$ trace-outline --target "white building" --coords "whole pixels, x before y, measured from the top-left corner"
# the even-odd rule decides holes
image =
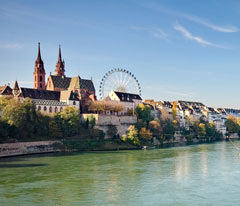
[[[112,90],[109,94],[107,101],[110,101],[121,102],[122,106],[123,104],[123,109],[122,114],[125,115],[126,115],[129,110],[135,110],[137,106],[141,103],[142,103],[142,98],[137,94],[133,94],[122,92],[114,91]]]
[[[19,88],[19,87],[16,81],[12,92],[15,98],[19,98],[21,100],[28,98],[30,98],[32,101],[36,106],[36,110],[39,111],[49,113],[54,113],[62,111],[65,107],[70,106],[72,106],[78,109],[80,108],[80,102],[78,97],[77,94],[76,94],[69,90],[63,91],[53,91],[43,90],[28,88]]]

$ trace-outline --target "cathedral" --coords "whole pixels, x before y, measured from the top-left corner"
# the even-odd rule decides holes
[[[73,106],[79,109],[82,113],[87,111],[87,103],[90,101],[96,101],[95,88],[92,80],[83,79],[79,76],[73,77],[67,77],[65,74],[65,63],[62,57],[61,52],[61,48],[59,45],[59,52],[54,75],[50,74],[46,82],[46,73],[44,67],[44,63],[41,56],[40,43],[38,43],[38,53],[36,61],[33,74],[34,78],[34,88],[25,88],[19,87],[16,80],[13,90],[12,88],[12,94],[16,97],[21,99],[28,98],[32,99],[33,103],[35,104],[38,111],[43,111],[49,113],[61,111],[64,107],[69,106]]]

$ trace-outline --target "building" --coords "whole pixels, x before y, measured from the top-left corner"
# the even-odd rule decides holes
[[[86,109],[86,103],[89,101],[96,101],[95,88],[92,80],[83,79],[79,76],[73,77],[66,77],[65,72],[65,63],[62,59],[61,51],[61,47],[59,45],[59,52],[55,70],[55,74],[48,77],[47,82],[45,81],[46,77],[46,74],[43,61],[41,55],[40,47],[40,43],[38,43],[38,52],[34,67],[34,73],[33,71],[34,81],[34,88],[25,88],[19,87],[16,80],[13,90],[8,86],[0,87],[0,94],[5,96],[8,94],[20,99],[30,98],[36,106],[37,110],[49,113],[61,111],[65,107],[69,106],[73,106],[77,108],[83,113]]]
[[[108,101],[119,102],[123,105],[123,109],[122,114],[125,115],[129,112],[127,111],[134,111],[138,105],[138,104],[142,103],[142,98],[137,94],[133,94],[122,92],[114,91],[112,90],[107,98]]]
[[[12,90],[10,86],[8,85],[4,85],[6,86],[0,86],[0,97],[6,96],[4,97],[8,96],[12,96]]]

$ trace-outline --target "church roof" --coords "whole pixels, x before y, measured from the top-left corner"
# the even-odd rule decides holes
[[[69,90],[65,90],[67,91],[61,91],[60,96],[60,101],[67,100],[67,99],[77,101],[79,101],[78,96],[78,95]]]
[[[60,97],[60,92],[58,91],[54,91],[42,90],[27,88],[21,88],[21,96],[24,98],[28,98],[26,97],[33,99],[38,99],[51,100],[55,100],[59,101]]]
[[[12,95],[12,89],[7,85],[3,86],[0,86],[0,95]]]
[[[122,101],[129,102],[133,102],[133,100],[142,100],[142,99],[138,94],[134,94],[122,92],[114,91],[116,95],[117,95],[121,102]]]
[[[50,75],[50,78],[52,78],[52,83],[53,81],[54,88],[61,88],[68,89],[71,81],[71,78],[70,77],[60,76]]]
[[[13,90],[19,90],[19,88],[17,80],[16,80],[14,85]]]
[[[92,80],[81,79],[80,76],[75,77],[71,78],[71,81],[69,87],[71,89],[86,89],[86,90],[95,92],[94,84],[93,84]]]

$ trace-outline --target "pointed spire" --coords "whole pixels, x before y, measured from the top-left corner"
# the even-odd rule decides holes
[[[58,62],[62,62],[61,51],[61,45],[59,45],[59,51]]]
[[[38,54],[37,59],[38,61],[42,61],[41,57],[40,46],[40,41],[38,44]]]
[[[17,80],[16,79],[13,89],[15,90],[19,90],[19,88]]]

